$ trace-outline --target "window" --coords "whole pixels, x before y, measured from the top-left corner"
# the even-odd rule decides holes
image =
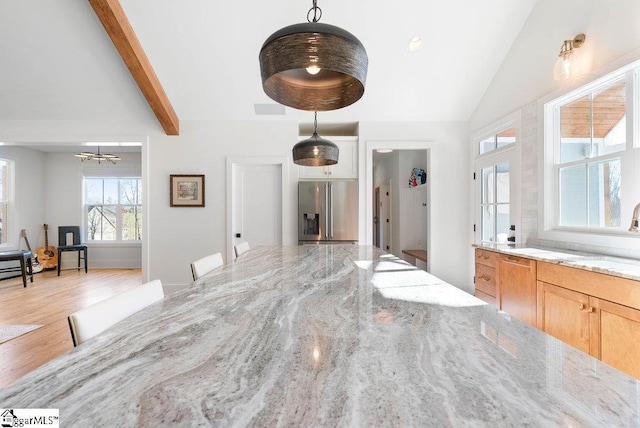
[[[490,166],[482,169],[481,192],[482,196],[481,209],[481,236],[483,242],[506,242],[508,236],[510,224],[510,183],[509,162],[499,164]]]
[[[623,80],[612,82],[556,107],[559,115],[557,144],[559,158],[556,163],[556,175],[559,179],[559,226],[580,227],[621,227],[621,160],[620,153],[626,150],[626,84]]]
[[[515,127],[511,127],[507,129],[490,136],[486,138],[479,142],[479,154],[484,154],[507,146],[515,143],[516,139],[516,134]]]
[[[634,141],[638,134],[640,89],[638,84],[640,68],[640,62],[618,70],[545,105],[546,150],[545,191],[551,197],[545,197],[544,231],[550,231],[552,240],[554,230],[577,234],[583,233],[620,234],[626,233],[640,188],[640,168],[636,167],[639,149]],[[592,238],[584,238],[584,242],[594,242]],[[565,240],[567,236],[556,237]]]
[[[5,232],[11,229],[7,226],[10,220],[10,207],[13,191],[13,162],[5,159],[0,159],[0,245],[9,245],[9,234]]]
[[[511,225],[515,225],[516,214],[514,208],[514,202],[515,182],[512,177],[516,166],[517,154],[516,148],[517,138],[516,125],[519,121],[519,115],[513,115],[502,122],[491,127],[489,131],[472,137],[472,143],[475,148],[475,171],[474,176],[476,183],[476,223],[474,227],[476,234],[476,242],[484,242],[503,243],[508,241]]]
[[[85,206],[87,238],[90,241],[141,241],[142,229],[141,217],[142,203],[141,178],[91,178],[85,178]]]

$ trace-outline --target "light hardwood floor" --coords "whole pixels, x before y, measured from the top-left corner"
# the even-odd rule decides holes
[[[83,271],[69,270],[62,271],[59,278],[55,270],[44,271],[35,275],[33,283],[27,282],[27,288],[23,288],[21,278],[13,278],[0,281],[0,324],[42,324],[41,328],[0,344],[0,387],[8,386],[20,377],[73,348],[67,318],[71,313],[132,287],[142,283],[140,269],[90,269],[87,274]]]

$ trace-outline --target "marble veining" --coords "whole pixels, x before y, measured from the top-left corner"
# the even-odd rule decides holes
[[[484,243],[475,247],[505,254],[525,257],[536,260],[551,263],[564,265],[576,268],[625,278],[640,281],[640,259],[634,259],[601,255],[571,250],[561,250],[554,248],[550,248],[539,246],[526,246],[519,244],[492,244]],[[640,250],[637,255],[640,257]]]
[[[0,390],[0,407],[59,408],[61,426],[79,427],[96,426],[150,427],[165,426],[503,426],[636,426],[640,425],[638,381],[518,321],[437,278],[375,248],[352,245],[323,245],[319,246],[259,247],[187,288],[142,311],[17,381],[13,386]]]

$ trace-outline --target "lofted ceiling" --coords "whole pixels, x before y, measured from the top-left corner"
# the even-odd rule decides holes
[[[492,79],[537,0],[488,0],[481,2],[466,0],[409,0],[401,2],[319,0],[318,5],[323,11],[321,22],[340,26],[357,36],[366,47],[369,58],[369,72],[364,96],[359,102],[343,109],[319,114],[319,122],[387,121],[467,121]],[[208,0],[120,0],[121,4],[175,111],[180,120],[293,120],[312,122],[312,113],[286,108],[283,115],[257,115],[255,105],[274,103],[262,92],[258,60],[260,46],[270,34],[284,26],[304,21],[312,2],[285,0],[277,2],[219,2]],[[5,60],[0,71],[0,120],[61,120],[122,121],[155,120],[153,112],[88,2],[75,0],[1,0],[0,5],[0,54]],[[407,48],[410,38],[420,36],[424,42],[423,49],[411,54]]]

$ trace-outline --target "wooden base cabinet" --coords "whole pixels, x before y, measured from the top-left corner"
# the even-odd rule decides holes
[[[591,331],[595,343],[592,347],[592,355],[600,359],[604,362],[640,380],[640,310],[633,309],[622,305],[595,298],[590,298],[590,307],[594,308]]]
[[[543,263],[539,263],[538,278],[547,280],[537,282],[537,318],[538,328],[566,343],[640,380],[640,312],[636,293],[640,286],[639,282],[618,278],[613,280],[611,276]],[[546,281],[558,281],[563,287],[552,284]],[[608,295],[611,300],[620,300],[615,302],[602,298]],[[625,306],[619,302],[624,302],[635,307]],[[600,296],[587,294],[584,290]]]
[[[584,294],[542,282],[538,282],[537,287],[538,292],[537,317],[537,324],[538,328],[566,343],[586,353],[590,353],[589,304],[589,297]]]
[[[474,279],[475,285],[475,296],[484,301],[494,306],[499,308],[499,304],[497,298],[497,288],[496,267],[499,254],[497,253],[476,248],[475,251],[475,275]]]
[[[506,312],[515,318],[520,320],[534,327],[536,326],[536,261],[527,258],[501,255],[498,260],[498,292],[500,309]]]

